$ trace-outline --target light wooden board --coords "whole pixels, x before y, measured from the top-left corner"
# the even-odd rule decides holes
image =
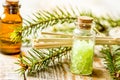
[[[82,76],[73,74],[70,72],[69,63],[65,62],[64,64],[55,66],[54,67],[50,67],[48,70],[42,71],[35,77],[33,77],[27,76],[27,80],[110,80],[110,77],[108,72],[105,68],[103,64],[103,61],[99,58],[95,57],[94,60],[94,67],[93,74],[90,76]],[[24,80],[22,76],[21,76],[16,72],[14,71],[19,68],[19,66],[13,63],[17,61],[17,56],[19,55],[11,56],[4,55],[0,53],[0,80]]]

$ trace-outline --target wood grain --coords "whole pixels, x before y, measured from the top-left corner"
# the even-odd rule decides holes
[[[27,80],[110,80],[110,77],[108,72],[105,68],[103,64],[103,61],[99,58],[95,57],[94,60],[93,66],[94,66],[93,74],[90,76],[86,76],[76,75],[71,73],[70,70],[69,66],[70,66],[68,62],[65,62],[61,65],[52,66],[47,70],[40,71],[39,75],[34,76],[36,77],[27,76]],[[17,72],[14,71],[20,67],[15,64],[13,63],[16,62],[18,55],[13,56],[9,56],[1,54],[0,55],[0,80],[24,80],[22,75],[21,77]]]

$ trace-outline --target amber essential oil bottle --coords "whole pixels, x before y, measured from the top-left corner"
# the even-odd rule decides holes
[[[7,1],[3,4],[4,11],[2,15],[1,16],[0,31],[0,52],[4,54],[8,54],[11,55],[15,54],[20,53],[21,49],[20,51],[21,45],[21,41],[15,43],[12,41],[11,40],[10,35],[11,37],[11,33],[16,29],[14,28],[21,27],[22,23],[22,18],[19,11],[20,5],[19,6],[19,1],[18,1],[9,0]]]

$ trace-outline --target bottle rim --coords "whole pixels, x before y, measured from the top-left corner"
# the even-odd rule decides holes
[[[14,2],[14,4],[8,2],[4,2],[6,3],[3,3],[3,7],[8,7],[12,6],[15,7],[19,7],[20,9],[21,5],[17,2]]]

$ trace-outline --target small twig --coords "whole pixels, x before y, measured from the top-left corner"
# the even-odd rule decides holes
[[[60,33],[48,32],[41,32],[42,35],[57,35],[62,36],[73,37],[73,35]]]
[[[44,38],[40,38],[42,39],[34,39],[33,42],[33,47],[38,48],[50,48],[64,46],[72,46],[73,38],[46,38],[48,39]],[[95,41],[96,45],[105,45],[103,44],[108,45],[116,45],[120,44],[120,38],[116,38],[106,37],[96,37]],[[92,37],[81,36],[83,37],[79,37],[79,39],[84,40],[90,39]]]
[[[27,80],[25,73],[22,75],[24,76],[24,80]]]

